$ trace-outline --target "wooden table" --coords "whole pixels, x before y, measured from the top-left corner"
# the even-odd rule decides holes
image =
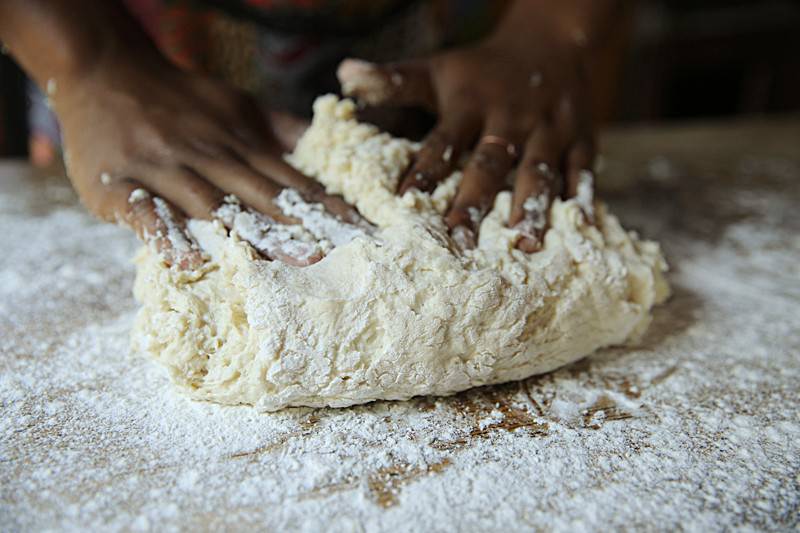
[[[553,374],[440,399],[423,399],[340,410],[295,409],[277,414],[192,402],[176,394],[160,367],[128,349],[127,333],[137,307],[130,294],[134,241],[123,229],[94,223],[81,209],[62,178],[36,177],[24,164],[0,163],[0,530],[252,530],[359,531],[594,530],[602,528],[718,530],[736,527],[785,530],[799,527],[800,494],[800,117],[618,130],[605,134],[604,196],[625,225],[661,242],[672,267],[673,299],[656,310],[652,327],[637,345],[610,349]]]

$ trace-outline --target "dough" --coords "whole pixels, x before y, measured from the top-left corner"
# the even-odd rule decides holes
[[[597,227],[585,224],[575,200],[554,202],[543,251],[529,255],[513,249],[517,233],[505,226],[510,208],[511,193],[501,192],[481,226],[478,248],[460,254],[449,238],[441,217],[461,177],[456,172],[429,195],[412,190],[401,198],[394,195],[400,174],[418,146],[356,121],[354,103],[326,95],[315,102],[313,123],[287,160],[357,206],[361,213],[379,228],[370,236],[357,232],[330,250],[322,261],[307,267],[293,267],[281,262],[261,260],[249,243],[241,238],[244,227],[228,234],[220,222],[191,221],[189,230],[212,259],[202,270],[187,273],[168,268],[148,246],[139,253],[135,295],[142,305],[132,334],[134,348],[150,354],[168,368],[174,382],[192,397],[228,404],[251,404],[269,412],[289,406],[340,407],[382,399],[400,400],[419,395],[447,395],[475,386],[519,379],[558,368],[605,346],[621,344],[645,331],[652,307],[667,298],[666,265],[658,245],[626,232],[601,203],[596,206]]]

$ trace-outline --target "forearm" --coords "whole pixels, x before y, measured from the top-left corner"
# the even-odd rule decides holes
[[[89,72],[105,57],[125,50],[132,58],[135,54],[158,55],[154,47],[142,30],[137,26],[123,6],[112,0],[95,1],[91,0],[1,0],[0,5],[0,39],[30,76],[41,86],[45,86],[48,79],[75,79]]]
[[[546,20],[549,25],[579,46],[593,48],[602,44],[612,26],[615,15],[624,5],[626,0],[514,0],[508,8],[493,34],[493,39],[512,40],[523,42],[532,30],[532,23]]]

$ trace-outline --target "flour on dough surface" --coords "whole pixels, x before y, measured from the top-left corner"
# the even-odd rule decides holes
[[[601,203],[595,210],[596,226],[588,225],[575,201],[554,201],[542,252],[528,255],[513,248],[519,233],[506,227],[512,195],[501,192],[481,226],[478,247],[462,253],[452,244],[441,216],[461,177],[456,172],[429,195],[415,191],[396,197],[397,182],[418,146],[356,121],[354,103],[326,95],[315,102],[313,123],[287,160],[357,207],[378,229],[333,248],[322,261],[304,268],[260,259],[251,246],[217,222],[190,221],[189,230],[212,259],[200,270],[187,273],[168,268],[157,254],[144,247],[139,255],[135,295],[142,304],[132,336],[135,348],[150,354],[168,368],[174,382],[194,398],[230,404],[251,404],[268,412],[288,406],[346,406],[381,399],[403,400],[418,395],[446,395],[475,386],[512,380],[546,372],[583,357],[604,346],[622,344],[646,329],[652,307],[667,298],[666,265],[658,245],[626,232]]]

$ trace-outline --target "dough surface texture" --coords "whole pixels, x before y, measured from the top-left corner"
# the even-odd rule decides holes
[[[543,251],[529,255],[514,249],[517,232],[506,227],[511,193],[501,192],[481,226],[477,249],[461,253],[450,240],[441,216],[455,192],[461,174],[455,172],[430,195],[412,191],[400,198],[394,194],[399,178],[418,146],[356,121],[354,103],[326,95],[315,102],[313,123],[287,160],[306,174],[317,178],[332,193],[341,194],[378,228],[371,236],[359,236],[335,247],[319,263],[303,268],[260,259],[250,244],[233,231],[229,234],[219,222],[190,221],[189,230],[212,259],[200,271],[182,272],[169,268],[148,246],[139,251],[135,295],[142,305],[132,333],[133,348],[148,353],[167,367],[174,382],[193,398],[229,404],[251,404],[267,412],[290,406],[345,406],[383,399],[400,400],[419,395],[447,395],[475,386],[519,379],[558,368],[606,346],[621,344],[641,334],[649,324],[651,308],[665,299],[669,291],[663,275],[667,268],[658,245],[626,232],[600,202],[596,207],[597,226],[587,225],[575,201],[555,201]]]

